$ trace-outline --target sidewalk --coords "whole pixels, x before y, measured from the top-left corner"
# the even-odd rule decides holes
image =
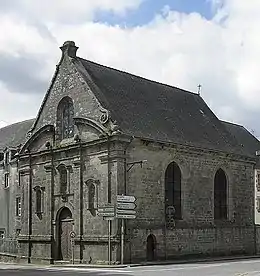
[[[181,259],[165,260],[150,262],[146,262],[148,261],[137,263],[129,264],[125,264],[121,265],[121,264],[116,265],[90,264],[76,264],[72,265],[72,264],[59,265],[55,264],[54,266],[59,267],[59,266],[68,267],[79,267],[100,268],[123,268],[130,267],[147,266],[151,266],[170,265],[179,264],[206,263],[219,262],[228,261],[232,262],[233,261],[246,260],[255,259],[259,259],[260,261],[260,255],[254,255],[252,256],[235,256],[215,257],[193,258]]]
[[[214,257],[194,258],[179,259],[165,260],[150,262],[142,262],[138,264],[129,264],[128,266],[132,267],[143,266],[165,265],[178,264],[184,264],[203,263],[210,263],[219,262],[228,261],[232,262],[233,260],[235,262],[241,260],[260,259],[260,255],[255,255],[251,256],[234,256]]]
[[[203,263],[226,262],[224,261],[235,262],[241,260],[260,259],[260,256],[236,256],[214,257],[196,258],[184,259],[164,260],[160,261],[148,262],[143,262],[131,264],[125,264],[121,265],[121,264],[116,265],[98,264],[56,264],[52,265],[36,264],[30,264],[8,263],[0,263],[0,265],[7,266],[11,266],[27,268],[40,268],[38,269],[45,268],[82,268],[82,269],[86,268],[113,269],[117,269],[130,267],[149,266],[160,266],[167,265],[182,264]]]

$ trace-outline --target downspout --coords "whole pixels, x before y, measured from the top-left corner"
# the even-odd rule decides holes
[[[82,146],[81,139],[79,142],[79,146],[80,164],[80,263],[83,263],[83,170],[84,166],[83,161]]]
[[[28,148],[29,166],[29,191],[28,198],[29,205],[28,216],[28,263],[31,263],[31,259],[32,247],[31,243],[32,227],[32,162],[31,153],[29,149]]]
[[[108,203],[111,203],[111,173],[112,175],[111,171],[111,167],[110,156],[111,147],[110,136],[108,136],[107,139],[107,147],[108,157],[107,162],[108,178]]]
[[[127,144],[124,150],[124,181],[123,194],[126,195],[127,195],[127,149],[130,145],[134,138],[135,137],[131,137],[131,140],[129,144]],[[132,254],[131,237],[131,232],[129,232],[130,237],[129,238],[130,242],[129,247],[130,255],[129,253],[130,260],[129,260],[131,264],[132,260]],[[127,220],[121,220],[121,223],[124,223],[124,231],[126,231],[127,227]],[[122,226],[121,227],[122,229]],[[122,233],[121,234],[122,236]]]
[[[111,169],[110,156],[111,146],[110,141],[110,137],[108,134],[107,139],[107,155],[108,153],[107,162],[107,168],[108,186],[108,203],[111,203],[111,173],[112,175]],[[112,225],[111,221],[108,221],[108,258],[109,266],[111,263],[111,258],[112,260],[111,251],[111,239]]]
[[[53,130],[53,139],[52,137],[53,143],[54,144],[50,145],[51,163],[51,207],[51,222],[50,220],[51,226],[51,255],[50,264],[54,264],[54,258],[55,260],[54,252],[55,248],[54,231],[54,204],[55,206],[54,197],[54,156],[53,147],[55,143],[55,133]]]
[[[254,254],[256,255],[258,254],[257,245],[257,237],[256,220],[256,210],[255,206],[256,202],[256,190],[257,192],[256,181],[257,174],[256,168],[256,164],[254,167],[254,183],[253,181],[254,185],[254,202],[253,207],[254,205],[254,213],[253,211],[254,220],[253,218],[254,224]]]

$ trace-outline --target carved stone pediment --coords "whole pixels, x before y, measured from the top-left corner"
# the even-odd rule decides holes
[[[74,118],[75,123],[77,126],[79,133],[79,135],[83,142],[84,141],[92,141],[97,140],[108,135],[109,132],[107,128],[100,123],[91,119],[87,118]]]

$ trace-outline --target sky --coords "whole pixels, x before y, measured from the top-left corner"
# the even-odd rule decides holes
[[[201,83],[201,96],[220,119],[244,125],[254,136],[260,137],[260,88],[258,84],[260,63],[260,0],[88,0],[0,0],[0,120],[0,127],[23,120],[35,117],[50,83],[55,67],[61,56],[60,46],[67,40],[73,40],[79,48],[78,55],[84,58],[154,80],[195,92]]]

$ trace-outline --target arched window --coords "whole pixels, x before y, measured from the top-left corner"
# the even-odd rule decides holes
[[[64,97],[60,102],[58,106],[57,113],[57,131],[58,139],[63,140],[61,139],[72,138],[74,135],[74,121],[73,123],[74,111],[73,102],[71,98],[69,97]]]
[[[42,209],[41,211],[42,204],[41,202],[42,198],[41,200],[42,195],[41,193],[41,189],[37,189],[36,192],[36,212],[37,214],[41,213]]]
[[[85,183],[87,187],[86,193],[87,192],[86,196],[88,200],[87,201],[87,208],[94,217],[96,215],[96,211],[98,207],[98,187],[100,184],[100,182],[101,181],[90,178]]]
[[[35,196],[35,212],[37,215],[41,215],[43,212],[43,206],[42,201],[43,197],[44,187],[36,186],[35,188],[34,186]]]
[[[214,180],[214,218],[218,220],[223,220],[227,219],[227,214],[228,216],[227,209],[227,178],[225,172],[221,169],[220,169],[216,172]]]
[[[90,183],[92,184],[89,184],[88,189],[88,209],[92,210],[95,209],[95,187],[94,183]]]
[[[59,169],[60,177],[60,192],[63,196],[64,195],[67,193],[67,186],[68,176],[67,169],[65,165],[60,165],[58,169]]]
[[[181,209],[181,171],[178,165],[174,162],[173,162],[168,165],[168,166],[165,173],[165,206],[166,216],[172,216],[168,219],[174,218],[172,219],[180,219],[182,218]]]

